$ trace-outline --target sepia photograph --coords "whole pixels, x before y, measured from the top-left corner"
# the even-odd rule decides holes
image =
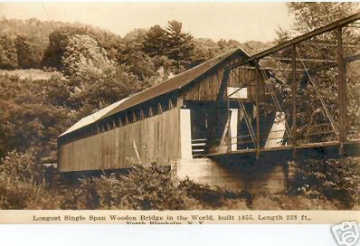
[[[350,227],[360,233],[356,219],[360,219],[360,160],[360,4],[356,2],[153,2],[28,2],[24,3],[0,2],[0,223],[13,223],[14,216],[24,223],[114,223],[140,224],[225,223],[339,223],[346,219],[348,224],[339,224],[334,227],[334,237],[341,245],[342,236],[336,233]],[[319,213],[329,211],[321,219]],[[27,215],[22,220],[20,211]]]

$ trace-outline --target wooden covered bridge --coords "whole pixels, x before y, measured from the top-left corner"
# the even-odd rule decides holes
[[[164,165],[171,165],[182,176],[191,176],[201,164],[201,160],[206,160],[207,170],[214,170],[208,166],[230,161],[238,165],[250,160],[289,160],[299,158],[331,158],[359,154],[360,136],[356,126],[349,126],[347,118],[347,84],[346,65],[358,59],[354,47],[343,43],[343,35],[345,29],[353,27],[360,18],[360,14],[355,14],[256,54],[250,54],[240,48],[209,60],[162,83],[126,98],[82,119],[58,137],[59,157],[59,170],[65,172],[129,168],[132,164],[154,162]],[[329,107],[326,95],[320,93],[322,85],[317,83],[317,75],[330,70],[335,74],[335,85],[338,96],[337,104]],[[317,100],[321,108],[307,119],[302,118],[302,111],[307,103],[308,90],[312,92],[312,100]],[[303,56],[302,50],[315,45],[321,52],[321,56]],[[331,56],[324,58],[323,53]],[[210,176],[212,171],[207,171]]]

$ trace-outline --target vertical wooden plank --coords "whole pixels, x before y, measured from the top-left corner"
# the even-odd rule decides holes
[[[81,161],[81,170],[85,170],[89,164],[85,161],[89,156],[87,154],[88,141],[85,137],[85,139],[82,139],[78,140],[78,142],[79,148],[81,152],[81,157],[80,155]]]
[[[293,149],[292,155],[294,160],[296,156],[296,127],[297,129],[296,122],[297,115],[296,102],[297,83],[296,76],[296,44],[292,45],[292,132],[290,133],[288,133],[288,137],[291,137],[292,141]]]
[[[104,132],[101,132],[101,134],[99,134],[99,142],[97,142],[101,145],[99,147],[100,160],[98,166],[99,164],[99,168],[102,168],[103,166],[104,161],[105,163],[104,153],[105,149],[104,148],[104,136],[103,138]]]
[[[120,128],[116,127],[114,131],[115,145],[114,144],[115,150],[114,161],[112,167],[113,168],[115,169],[117,165],[119,158],[119,137],[118,133],[120,129]]]
[[[260,116],[260,99],[259,101],[260,88],[259,83],[260,85],[261,75],[259,70],[257,67],[256,72],[257,70],[256,83],[256,95],[255,93],[256,101],[256,158],[258,159],[260,155]],[[259,61],[256,61],[256,65],[257,63]]]
[[[209,75],[206,81],[206,96],[205,100],[209,100],[210,102],[211,98],[211,83],[213,75],[211,75],[213,74]]]
[[[112,128],[111,132],[110,130],[111,142],[111,157],[110,162],[108,168],[111,169],[115,162],[116,150],[116,140],[115,129],[117,128]]]
[[[161,161],[162,165],[165,161],[166,163],[166,158],[168,154],[168,151],[167,151],[169,147],[168,141],[165,141],[171,139],[171,131],[167,131],[166,133],[167,120],[167,112],[164,112],[161,116],[161,123],[160,121],[161,129],[161,143],[160,143],[162,147],[161,154],[159,153],[160,158],[161,156]],[[168,137],[165,137],[166,136]]]
[[[143,135],[147,138],[144,138],[144,152],[145,159],[147,163],[150,163],[149,150],[149,146],[151,139],[149,137],[150,133],[149,124],[150,118],[146,118],[144,121],[143,125],[144,127],[144,131]]]
[[[125,156],[124,150],[125,152],[125,142],[124,140],[126,139],[124,134],[125,132],[126,126],[122,126],[124,127],[120,128],[119,135],[119,162],[118,167],[120,168],[125,166],[125,160],[124,156]]]
[[[172,117],[174,126],[174,143],[172,152],[171,159],[174,160],[178,158],[177,154],[178,148],[178,138],[179,134],[178,129],[178,117],[177,108],[174,108],[172,113]]]
[[[343,55],[343,46],[342,33],[342,29],[340,26],[337,30],[337,50],[338,76],[338,96],[340,116],[339,133],[339,139],[340,145],[339,152],[342,156],[344,154],[343,149],[344,142],[346,141],[346,128],[347,120],[346,122],[347,109],[346,100],[347,102],[346,87],[346,72],[344,60]]]
[[[129,130],[129,125],[126,125],[123,130],[122,135],[123,133],[123,141],[124,139],[123,144],[122,152],[123,166],[121,167],[125,167],[128,166],[128,162],[129,160],[128,161],[129,155],[128,157],[129,152],[128,147],[128,142],[130,141],[124,141],[129,139],[128,138],[127,134]]]
[[[178,106],[175,110],[177,111],[173,113],[175,113],[177,118],[176,123],[176,134],[177,138],[176,143],[177,144],[176,147],[176,154],[175,158],[178,159],[180,159],[180,133],[181,135],[180,130],[180,109]]]
[[[213,87],[214,89],[215,79],[215,73],[214,73],[209,77],[208,86],[208,91],[209,89],[208,96],[208,100],[214,100],[215,96],[214,95],[215,93]]]

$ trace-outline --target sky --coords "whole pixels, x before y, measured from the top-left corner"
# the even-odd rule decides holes
[[[92,25],[106,29],[122,36],[136,28],[148,28],[154,25],[158,24],[165,27],[169,20],[176,20],[183,23],[183,30],[190,33],[197,38],[210,38],[214,40],[225,39],[233,39],[243,42],[252,40],[261,41],[271,41],[276,37],[275,30],[281,27],[286,29],[291,26],[292,20],[284,2],[253,3],[247,2],[200,2],[196,3],[192,2],[160,2],[156,3],[142,2],[101,2],[79,2],[75,3],[67,2],[59,2],[57,3],[44,1],[36,3],[0,3],[0,17],[22,19],[36,18],[42,20],[52,20],[68,22],[78,22]]]

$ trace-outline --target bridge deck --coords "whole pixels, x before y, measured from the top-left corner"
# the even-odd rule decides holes
[[[337,158],[341,157],[339,154],[339,149],[340,145],[339,141],[332,141],[330,142],[325,142],[304,144],[296,146],[296,157],[302,159],[315,158],[313,159],[332,158]],[[286,146],[277,147],[271,148],[264,148],[260,149],[260,154],[259,159],[271,160],[286,159],[292,159],[293,157],[292,153],[294,148],[291,144]],[[249,159],[256,158],[256,149],[252,148],[250,149],[244,149],[233,151],[212,153],[208,153],[206,156],[210,158],[240,158]],[[345,142],[343,148],[344,152],[344,156],[360,156],[360,139],[352,140]]]

